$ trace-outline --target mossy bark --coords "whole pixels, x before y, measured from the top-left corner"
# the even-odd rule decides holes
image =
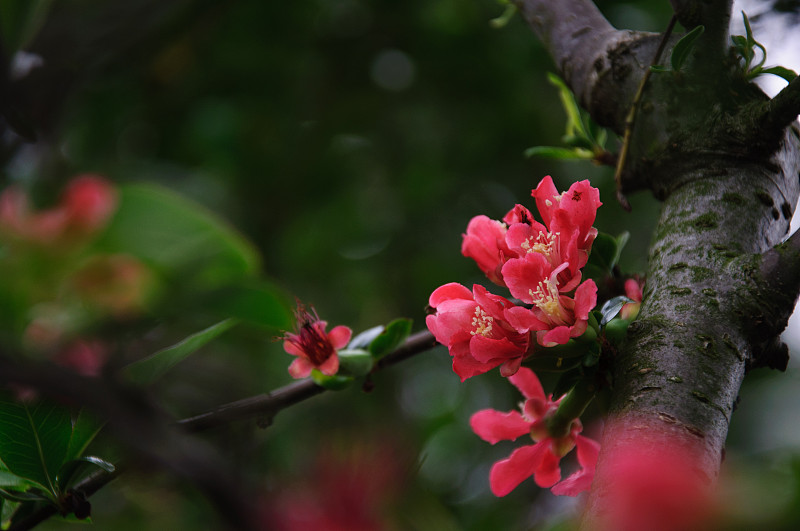
[[[673,5],[685,27],[704,24],[711,30],[699,41],[685,71],[654,74],[649,80],[633,131],[629,161],[622,175],[623,191],[650,189],[664,204],[652,243],[643,302],[638,319],[630,326],[628,339],[615,358],[610,419],[601,442],[602,449],[585,521],[589,529],[601,528],[603,508],[614,494],[614,471],[609,458],[634,439],[657,450],[668,445],[685,446],[697,460],[692,467],[702,483],[713,484],[718,474],[729,425],[742,381],[748,369],[759,366],[786,367],[786,351],[779,340],[800,288],[800,236],[781,246],[800,192],[800,140],[789,119],[772,120],[772,102],[753,85],[746,82],[725,46],[731,1],[674,0]],[[611,29],[588,0],[556,2],[527,1],[517,2],[533,28],[547,46],[579,100],[595,119],[620,133],[633,95],[661,37]],[[582,48],[582,42],[592,42],[592,48]],[[794,93],[781,100],[793,101]]]

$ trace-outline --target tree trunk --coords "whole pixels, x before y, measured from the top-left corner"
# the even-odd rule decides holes
[[[723,456],[728,427],[743,377],[753,367],[785,368],[789,355],[779,339],[798,294],[798,238],[783,243],[800,190],[800,138],[792,124],[800,109],[797,79],[772,101],[746,79],[727,48],[731,1],[706,2],[674,0],[677,18],[688,29],[703,23],[705,31],[681,71],[651,74],[632,129],[629,157],[621,174],[621,192],[649,188],[664,204],[651,248],[644,298],[639,317],[630,327],[628,339],[615,360],[611,409],[601,443],[601,453],[583,524],[590,529],[633,529],[644,524],[649,529],[670,529],[655,510],[650,522],[613,520],[608,514],[621,504],[620,473],[633,454],[652,457],[653,464],[667,449],[685,466],[681,476],[699,489],[685,488],[678,507],[691,507],[699,492],[714,484]],[[661,36],[613,29],[589,0],[551,1],[517,1],[517,5],[547,48],[576,97],[598,122],[624,135],[628,111],[639,84],[654,58]],[[670,38],[660,64],[666,64],[679,36]],[[643,465],[639,474],[661,475]],[[657,488],[658,478],[647,479]]]

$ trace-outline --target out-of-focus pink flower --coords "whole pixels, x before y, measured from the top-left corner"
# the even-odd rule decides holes
[[[58,364],[72,369],[76,372],[85,376],[99,376],[108,358],[108,348],[103,342],[95,340],[85,340],[81,339],[73,342],[62,349],[53,357],[53,361]]]
[[[641,424],[633,427],[637,436],[622,440],[608,455],[604,456],[602,476],[598,476],[597,481],[604,481],[604,506],[597,527],[598,531],[697,531],[714,528],[712,521],[715,515],[716,506],[712,491],[712,481],[701,472],[702,444],[693,443],[698,450],[689,450],[686,444],[671,435],[662,438],[640,433],[645,430]]]
[[[110,182],[100,176],[91,174],[84,174],[73,179],[65,189],[62,203],[71,227],[76,230],[86,233],[92,233],[104,227],[116,209],[117,203],[116,192]]]
[[[309,312],[302,305],[298,305],[296,312],[296,333],[285,333],[283,346],[286,352],[297,357],[289,367],[289,374],[295,378],[303,378],[308,376],[314,368],[320,370],[323,374],[332,375],[338,371],[339,365],[338,350],[346,346],[352,334],[351,329],[345,326],[337,326],[328,333],[326,331],[327,322],[321,321],[313,309]]]
[[[490,486],[495,496],[505,496],[531,475],[539,487],[550,488],[554,494],[574,496],[590,487],[594,475],[599,449],[598,443],[581,435],[582,425],[578,419],[574,420],[567,435],[559,438],[551,437],[547,429],[547,420],[556,410],[560,401],[553,401],[551,396],[545,396],[543,389],[534,372],[523,366],[510,380],[522,393],[526,399],[521,412],[513,411],[505,413],[490,409],[478,411],[470,419],[471,428],[481,438],[493,444],[502,440],[514,440],[523,435],[529,435],[536,444],[518,447],[508,458],[495,463],[490,472]],[[560,459],[570,452],[577,444],[579,470],[560,483]]]
[[[18,240],[41,244],[65,243],[61,240],[73,241],[95,233],[103,228],[115,210],[117,205],[116,192],[111,184],[103,178],[95,175],[82,175],[72,180],[65,188],[60,203],[49,209],[36,212],[31,210],[29,199],[23,190],[13,186],[0,193],[0,232]]]
[[[264,513],[264,528],[276,531],[383,531],[396,528],[388,524],[393,507],[402,489],[405,477],[404,470],[409,470],[404,457],[392,441],[364,439],[363,433],[360,439],[339,445],[327,443],[312,462],[313,468],[301,481],[289,482],[268,499]]]
[[[624,304],[620,312],[621,319],[631,320],[635,319],[639,312],[643,296],[642,289],[645,281],[632,278],[626,280],[624,287],[626,296],[636,302]]]
[[[592,280],[584,281],[575,291],[574,298],[560,294],[558,287],[558,274],[568,266],[563,264],[551,271],[544,258],[539,255],[533,255],[530,259],[509,261],[503,268],[504,276],[512,294],[524,302],[533,305],[530,309],[520,306],[510,307],[505,313],[506,320],[520,333],[535,331],[539,345],[547,347],[565,343],[572,337],[578,337],[586,331],[589,313],[596,304],[597,288]],[[537,284],[532,284],[531,279],[540,279]]]
[[[140,261],[131,255],[116,254],[114,255],[96,255],[89,259],[71,278],[71,282],[79,297],[105,311],[111,312],[114,316],[123,318],[135,315],[143,310],[150,295],[153,280],[151,271]]]
[[[481,285],[474,285],[472,292],[459,283],[450,283],[438,288],[431,294],[429,303],[436,313],[427,316],[426,324],[437,340],[447,347],[453,359],[453,370],[464,380],[475,375],[484,373],[501,365],[501,374],[508,377],[518,370],[529,346],[531,336],[527,333],[520,334],[504,320],[504,312],[514,304],[502,297],[490,293]]]

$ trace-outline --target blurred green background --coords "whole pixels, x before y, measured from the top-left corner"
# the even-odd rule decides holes
[[[365,0],[235,1],[65,0],[49,3],[23,49],[40,54],[44,62],[23,78],[4,81],[11,104],[41,132],[35,144],[4,143],[3,181],[24,183],[45,203],[74,174],[94,171],[118,183],[155,182],[188,197],[224,218],[258,248],[264,277],[290,305],[295,297],[313,306],[330,327],[344,323],[358,331],[401,317],[414,318],[416,331],[423,328],[428,294],[451,280],[467,285],[485,280],[472,262],[460,255],[461,236],[470,218],[481,213],[498,219],[517,202],[533,207],[529,194],[543,176],[551,174],[561,190],[575,180],[590,179],[604,202],[595,225],[606,233],[632,232],[620,264],[624,273],[644,273],[648,243],[659,206],[647,193],[632,196],[633,213],[625,214],[614,199],[612,170],[585,163],[524,158],[523,150],[534,145],[561,145],[566,115],[545,73],[555,71],[548,56],[519,16],[501,31],[488,25],[504,8],[493,0]],[[311,506],[324,506],[326,474],[369,487],[371,482],[351,473],[362,465],[386,470],[390,479],[370,487],[384,493],[381,529],[545,529],[573,513],[576,501],[553,496],[527,481],[506,498],[496,500],[488,490],[488,468],[518,444],[488,445],[472,434],[467,420],[478,408],[513,409],[520,397],[495,371],[460,384],[442,347],[376,375],[372,393],[355,388],[323,395],[280,414],[266,431],[244,422],[208,434],[265,491],[264,506],[278,513],[302,498]],[[183,417],[291,382],[286,369],[291,359],[273,339],[281,330],[241,325],[169,373],[155,391],[172,415]],[[162,474],[127,474],[92,499],[97,529],[213,529],[218,518],[198,493]],[[766,406],[734,420],[728,455],[734,465],[744,461],[740,491],[770,493],[771,507],[739,504],[746,518],[789,530],[800,493],[797,457],[784,446],[761,448],[752,430],[775,430],[788,416],[786,401],[778,401],[766,427],[753,423]],[[203,308],[171,299],[172,308],[119,333],[157,349],[207,324]],[[661,32],[672,14],[668,1],[597,1],[615,26]],[[96,452],[115,452],[113,441],[99,440]],[[772,386],[766,376],[758,373],[751,388]],[[589,418],[583,423],[596,438],[600,427]],[[17,4],[4,1],[6,21]],[[192,290],[189,285],[172,294],[179,298]],[[42,528],[61,529],[65,524],[52,521]]]

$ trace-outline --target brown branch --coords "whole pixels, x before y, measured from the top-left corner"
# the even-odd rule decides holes
[[[618,201],[625,210],[630,212],[631,208],[630,204],[622,192],[621,176],[627,159],[628,152],[630,147],[633,129],[640,104],[648,81],[652,72],[651,68],[658,64],[677,20],[677,16],[673,16],[663,34],[660,42],[649,68],[645,71],[631,105],[625,121],[625,131],[623,141],[615,169],[614,179],[616,184]]]
[[[778,134],[795,121],[800,113],[800,76],[797,76],[773,98],[764,104],[762,118],[760,122],[762,132],[768,135]]]

